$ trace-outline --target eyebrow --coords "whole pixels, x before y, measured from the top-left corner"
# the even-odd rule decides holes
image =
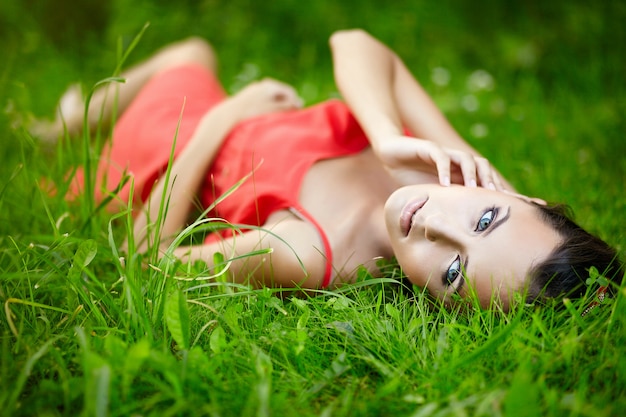
[[[484,231],[483,236],[486,236],[493,232],[494,230],[506,222],[510,217],[511,212],[511,208],[510,205],[507,209],[507,212],[505,216],[498,220],[488,229]]]

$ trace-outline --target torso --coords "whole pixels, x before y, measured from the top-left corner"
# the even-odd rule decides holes
[[[241,185],[217,207],[222,212],[216,214],[236,223],[264,225],[269,228],[287,218],[303,220],[315,228],[321,241],[312,243],[323,255],[326,249],[322,236],[327,237],[332,255],[332,284],[355,279],[354,271],[362,265],[377,274],[376,259],[393,256],[384,221],[383,208],[389,196],[399,185],[388,173],[368,145],[367,139],[355,120],[343,104],[335,100],[300,112],[274,115],[248,121],[233,131],[217,156],[207,176],[210,180],[203,193],[205,204],[215,200],[246,175],[253,171],[255,175]],[[295,214],[290,209],[307,213],[308,217]]]
[[[367,139],[345,105],[333,101],[294,113],[274,114],[266,117],[273,121],[263,128],[270,152],[289,140],[332,142],[330,146],[312,150],[314,158],[321,158],[307,169],[300,186],[298,203],[318,222],[330,241],[336,275],[334,282],[355,276],[351,273],[361,264],[376,272],[375,258],[393,256],[384,225],[383,208],[388,196],[397,188],[396,182],[391,178],[367,145]],[[117,123],[110,158],[102,158],[98,178],[108,178],[110,184],[116,184],[124,172],[133,172],[136,189],[143,190],[142,197],[147,198],[156,179],[162,175],[169,161],[174,133],[178,132],[176,146],[179,151],[193,134],[200,120],[209,108],[224,99],[225,94],[211,73],[198,66],[187,66],[162,73],[145,87]],[[209,180],[205,181],[201,196],[206,207],[246,175],[257,168],[259,161],[246,157],[239,158],[244,162],[232,180],[225,180],[224,189],[217,193]],[[248,120],[243,126],[241,141],[229,142],[235,144],[240,143],[244,150],[248,148],[245,140],[259,140],[258,124]],[[269,224],[292,214],[283,207],[259,222]],[[297,177],[284,172],[291,161],[286,161],[278,171],[288,179]],[[181,97],[185,97],[185,119],[180,123]],[[230,158],[224,158],[223,170],[233,169]],[[237,223],[253,224],[246,219],[225,217]],[[129,198],[130,186],[120,193],[120,198]],[[289,183],[287,197],[294,200],[291,190],[298,190]],[[243,205],[234,200],[232,195],[227,199],[236,208]],[[240,154],[235,146],[231,150],[233,154]],[[257,214],[252,204],[253,222]],[[316,244],[316,248],[323,248],[322,244]],[[271,161],[264,166],[273,166]],[[242,186],[238,191],[246,192]]]
[[[336,276],[334,283],[353,278],[355,269],[361,265],[376,273],[376,258],[393,256],[384,223],[383,208],[388,197],[398,186],[376,158],[370,147],[362,152],[352,156],[322,160],[314,164],[305,176],[300,192],[300,203],[320,224],[327,234],[333,250],[333,264]]]

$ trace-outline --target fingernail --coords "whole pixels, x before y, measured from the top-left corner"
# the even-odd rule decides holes
[[[488,186],[488,188],[492,190],[496,190],[496,188],[494,184],[495,183],[490,182]]]
[[[446,175],[443,179],[443,185],[446,186],[450,186],[450,178],[447,176]]]
[[[475,179],[471,179],[469,183],[469,187],[475,187],[473,188],[477,187],[477,183]]]

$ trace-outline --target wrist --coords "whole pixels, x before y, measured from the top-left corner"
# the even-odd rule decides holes
[[[373,149],[377,151],[383,143],[387,141],[391,138],[403,136],[403,131],[392,123],[388,122],[386,123],[380,123],[375,127],[370,129],[366,132],[367,134]]]
[[[234,96],[230,96],[212,108],[205,116],[205,118],[209,118],[229,129],[233,127],[242,120],[241,111],[239,104]]]

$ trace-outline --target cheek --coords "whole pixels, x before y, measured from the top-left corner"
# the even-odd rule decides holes
[[[437,263],[436,258],[433,253],[425,253],[425,251],[419,251],[415,250],[411,251],[402,251],[400,250],[395,253],[397,259],[403,270],[404,274],[408,277],[410,282],[421,287],[433,287],[432,281],[437,279]]]

